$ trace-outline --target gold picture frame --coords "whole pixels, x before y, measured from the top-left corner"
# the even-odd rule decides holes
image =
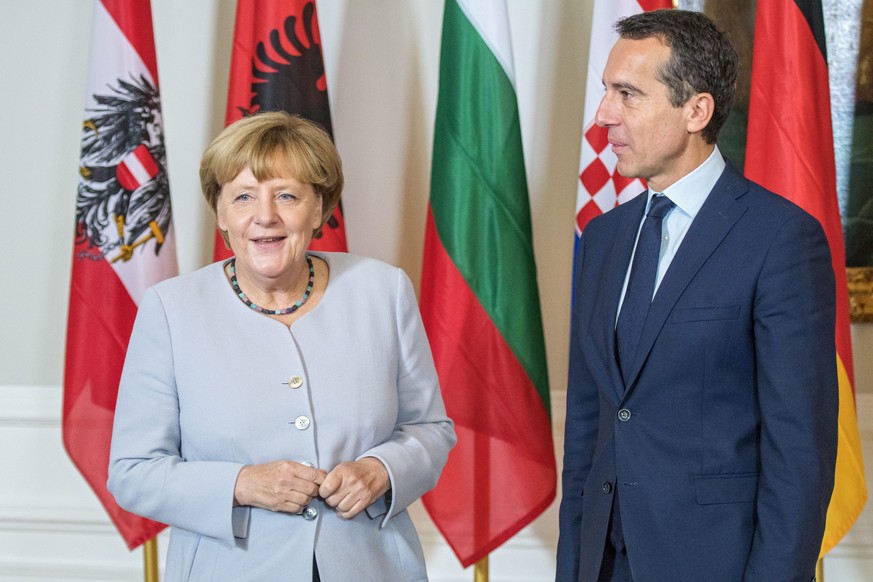
[[[864,267],[846,268],[850,303],[850,318],[853,323],[868,323],[873,322],[873,268]]]

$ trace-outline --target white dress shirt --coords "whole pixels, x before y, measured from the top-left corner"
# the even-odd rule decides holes
[[[662,223],[662,244],[660,250],[656,281],[654,291],[656,293],[691,224],[724,170],[726,162],[716,146],[713,151],[705,161],[691,172],[661,192],[653,192],[651,189],[642,194],[648,197],[646,209],[638,226],[637,240],[654,195],[662,194],[668,197],[675,205],[666,215]],[[627,269],[617,313],[620,313],[627,287],[633,260],[633,253]]]

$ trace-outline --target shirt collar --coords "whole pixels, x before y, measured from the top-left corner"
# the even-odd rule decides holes
[[[661,192],[670,198],[677,208],[694,219],[725,169],[726,163],[717,146],[716,145],[708,158],[700,165],[691,172]],[[648,193],[648,208],[655,193],[650,189]]]

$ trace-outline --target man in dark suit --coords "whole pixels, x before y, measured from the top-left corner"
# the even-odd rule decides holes
[[[820,224],[800,208],[744,178],[725,162],[714,143],[734,100],[738,56],[725,35],[702,13],[663,9],[622,19],[615,25],[620,37],[611,52],[603,74],[605,93],[595,118],[606,129],[621,175],[646,179],[649,191],[591,221],[585,228],[577,258],[572,326],[557,580],[562,581],[627,580],[665,582],[810,581],[813,577],[835,470],[838,400],[834,335],[835,287],[828,244]]]

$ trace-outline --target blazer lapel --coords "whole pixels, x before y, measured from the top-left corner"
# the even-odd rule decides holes
[[[642,193],[624,204],[629,208],[617,225],[610,247],[603,274],[604,279],[599,287],[599,292],[595,301],[591,327],[593,339],[608,375],[608,382],[614,389],[616,402],[620,401],[625,391],[621,372],[616,358],[615,327],[619,300],[636,239],[638,229],[647,201],[646,190]]]
[[[690,226],[655,295],[645,322],[625,395],[629,394],[666,320],[680,296],[701,267],[747,209],[738,199],[748,191],[748,182],[728,165]]]

